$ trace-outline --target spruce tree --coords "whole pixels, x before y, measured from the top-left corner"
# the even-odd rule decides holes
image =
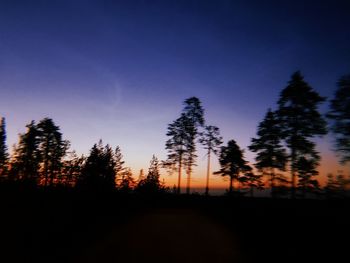
[[[327,133],[325,120],[318,111],[318,107],[325,99],[312,89],[308,83],[304,81],[303,75],[298,71],[292,75],[291,79],[288,83],[287,87],[282,90],[278,103],[278,107],[277,114],[280,124],[282,136],[289,150],[289,157],[291,169],[291,197],[295,198],[295,192],[298,175],[298,171],[297,167],[298,163],[302,157],[308,160],[316,160],[316,164],[317,166],[319,157],[315,147],[315,143],[311,140],[316,136],[321,136]]]
[[[331,121],[331,130],[336,137],[335,144],[336,150],[341,156],[341,162],[343,163],[350,162],[350,74],[341,77],[337,84],[338,87],[335,93],[335,95],[330,104],[330,110],[327,116]]]
[[[124,167],[123,155],[122,156],[121,150],[119,146],[117,146],[114,152],[115,171],[115,173],[116,178],[119,178],[120,173],[122,173],[125,168]]]
[[[25,181],[32,183],[38,183],[39,177],[39,171],[41,160],[41,154],[39,149],[40,137],[40,133],[34,121],[25,126],[27,129],[25,133],[19,135],[19,141],[17,146],[15,147],[11,164],[11,175],[12,179]]]
[[[42,171],[44,179],[44,186],[53,185],[55,180],[59,175],[61,171],[63,164],[63,159],[69,146],[69,142],[62,139],[62,134],[59,127],[55,125],[52,119],[48,118],[45,118],[39,122],[37,126],[40,135],[39,138],[39,149],[41,153],[41,158],[43,163],[42,167]]]
[[[160,185],[160,178],[159,163],[158,158],[154,155],[153,154],[151,161],[150,160],[150,165],[146,179],[157,187],[161,186]]]
[[[257,134],[257,138],[252,138],[251,143],[249,147],[250,150],[257,153],[255,158],[256,162],[255,166],[261,173],[265,175],[269,175],[270,179],[271,194],[274,198],[276,176],[278,178],[278,171],[284,172],[287,160],[286,152],[281,143],[281,131],[278,120],[276,117],[276,114],[269,109],[263,120],[259,123]]]
[[[161,191],[163,187],[160,181],[160,177],[159,164],[158,158],[153,155],[151,160],[150,162],[150,166],[146,178],[140,180],[137,186],[136,190],[142,193],[151,194],[157,193]]]
[[[85,162],[82,169],[81,175],[78,181],[78,186],[89,190],[106,191],[110,191],[115,189],[115,163],[113,151],[109,145],[104,146],[101,139],[98,144],[96,144],[91,148],[90,153]]]
[[[98,189],[98,190],[103,187],[102,175],[104,171],[103,170],[103,165],[101,160],[103,155],[103,147],[101,139],[98,144],[94,144],[90,151],[89,155],[86,160],[82,168],[81,175],[78,180],[77,182],[77,186],[81,188],[88,189]]]
[[[116,175],[115,171],[116,163],[114,157],[114,153],[112,149],[108,143],[104,148],[103,155],[102,154],[103,165],[102,163],[103,168],[103,172],[101,173],[103,178],[104,184],[105,184],[107,189],[114,190],[116,185],[115,183],[116,179]]]

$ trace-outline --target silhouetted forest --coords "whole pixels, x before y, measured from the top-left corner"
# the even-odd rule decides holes
[[[321,187],[317,179],[320,154],[316,149],[315,138],[324,136],[329,131],[333,134],[335,148],[343,164],[350,162],[350,74],[340,78],[328,111],[325,115],[318,110],[321,103],[326,103],[326,98],[318,94],[304,79],[300,72],[295,72],[281,93],[275,109],[269,108],[263,120],[258,124],[256,137],[251,139],[249,149],[256,154],[255,164],[250,163],[245,159],[244,151],[232,137],[225,146],[218,127],[205,123],[205,110],[197,96],[186,99],[179,117],[167,126],[165,148],[168,154],[166,160],[159,160],[154,154],[151,158],[149,168],[135,176],[126,164],[120,147],[106,144],[101,140],[93,145],[88,155],[77,155],[63,135],[58,125],[50,118],[29,122],[10,154],[6,142],[6,128],[5,117],[0,120],[0,182],[1,223],[1,262],[219,262],[274,262],[317,261],[326,259],[336,262],[345,254],[349,217],[347,213],[349,206],[348,191],[350,179],[343,174],[329,175],[325,186]],[[196,164],[198,146],[207,152],[206,183],[204,195],[191,194],[191,175]],[[224,196],[210,196],[209,177],[218,175],[229,178],[229,186]],[[161,168],[177,174],[178,184],[172,188],[160,180]],[[263,189],[270,189],[271,198],[254,198],[254,193]],[[217,156],[220,166],[218,171],[211,171],[211,160]],[[181,194],[183,175],[186,175],[186,194]],[[341,241],[340,232],[345,239]]]
[[[350,75],[344,76],[339,79],[335,95],[330,101],[330,110],[324,116],[319,110],[319,106],[327,100],[316,92],[304,79],[300,72],[295,72],[281,93],[275,110],[268,109],[265,117],[258,125],[256,137],[252,139],[248,149],[256,154],[256,163],[252,164],[245,161],[244,152],[234,139],[230,139],[225,147],[219,128],[206,123],[204,109],[200,101],[196,96],[184,100],[182,112],[179,117],[168,125],[165,146],[168,153],[166,160],[160,160],[153,155],[147,174],[142,170],[137,178],[124,163],[122,152],[119,146],[113,147],[100,141],[93,145],[88,156],[79,156],[70,147],[70,142],[64,139],[60,129],[51,118],[45,118],[37,122],[33,121],[26,125],[27,131],[19,136],[18,143],[14,145],[10,156],[6,141],[6,130],[5,117],[0,120],[0,176],[2,184],[18,185],[22,187],[45,188],[49,187],[72,188],[82,191],[114,191],[126,193],[156,194],[163,193],[180,193],[183,173],[186,175],[186,193],[190,194],[192,173],[197,159],[197,150],[199,146],[207,151],[207,168],[205,194],[209,195],[210,191],[209,178],[212,173],[230,178],[227,194],[236,196],[245,195],[253,196],[254,192],[266,188],[271,190],[271,197],[312,198],[327,197],[325,198],[345,197],[350,183],[350,179],[343,174],[329,175],[325,186],[321,187],[317,179],[319,173],[317,169],[321,158],[316,149],[315,138],[324,136],[330,130],[334,136],[335,147],[342,163],[346,164],[350,159],[350,133],[349,129],[350,113]],[[161,167],[177,174],[178,180],[176,188],[170,189],[160,178]],[[217,155],[221,168],[217,171],[211,171],[211,158]]]

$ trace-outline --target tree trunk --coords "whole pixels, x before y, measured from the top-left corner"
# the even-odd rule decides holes
[[[209,184],[210,168],[210,156],[211,152],[209,148],[208,150],[208,158],[207,169],[207,173],[206,184],[205,195],[209,195]]]
[[[191,173],[190,169],[187,173],[187,179],[186,194],[188,194],[189,196],[190,192],[190,183],[191,177]]]
[[[232,194],[233,192],[233,176],[230,176],[230,182],[229,193]]]
[[[181,192],[181,178],[182,162],[182,156],[179,157],[178,170],[178,184],[177,193],[180,194]]]
[[[48,158],[49,154],[48,150],[49,140],[50,139],[46,138],[46,143],[45,154],[44,169],[45,183],[45,187],[47,186],[48,182]]]
[[[294,149],[292,146],[291,153],[291,198],[294,199],[295,199],[295,194],[296,178],[295,170],[296,154]]]
[[[44,171],[45,181],[44,186],[46,187],[48,184],[48,162],[49,161],[45,160],[44,165]],[[47,154],[46,157],[47,159]]]
[[[305,199],[306,195],[306,183],[305,181],[302,185],[302,193],[301,198],[304,199]]]
[[[270,181],[271,179],[270,183],[271,193],[271,197],[273,198],[275,197],[274,188],[275,187],[274,184],[275,175],[274,172],[274,168],[271,168],[271,170],[270,177],[271,175]]]
[[[50,167],[50,171],[49,175],[50,173],[49,179],[50,177],[50,186],[53,186],[54,182],[55,174],[55,169],[53,163],[52,165],[52,160],[51,163]]]

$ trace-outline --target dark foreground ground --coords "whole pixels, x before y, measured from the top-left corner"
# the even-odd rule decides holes
[[[31,192],[19,191],[0,193],[0,221],[1,225],[0,240],[0,262],[115,262],[274,262],[349,262],[350,255],[349,238],[350,218],[348,214],[350,200],[282,200],[216,197],[184,196],[161,196],[155,197],[111,195],[84,195],[71,192]]]

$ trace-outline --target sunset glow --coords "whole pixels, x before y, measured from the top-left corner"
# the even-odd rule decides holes
[[[6,117],[9,149],[18,141],[18,134],[24,132],[26,123],[46,117],[53,118],[60,127],[64,137],[71,142],[71,149],[87,156],[92,145],[100,139],[114,147],[120,145],[127,166],[131,167],[136,179],[141,168],[147,171],[150,159],[154,153],[161,161],[166,158],[165,144],[167,125],[180,115],[183,99],[196,95],[202,102],[207,123],[219,126],[225,142],[234,138],[245,151],[246,158],[254,165],[254,155],[247,148],[268,107],[274,109],[280,92],[286,85],[292,72],[299,69],[303,72],[306,81],[323,96],[332,97],[339,77],[350,69],[349,39],[347,35],[348,15],[341,3],[331,6],[322,3],[315,9],[313,3],[302,3],[303,9],[293,2],[273,5],[265,5],[257,1],[251,6],[239,1],[214,3],[209,1],[199,5],[195,3],[158,1],[153,4],[141,1],[131,4],[127,1],[107,2],[103,4],[93,1],[60,1],[47,5],[32,1],[14,7],[8,2],[0,5],[1,60],[0,65],[0,116]],[[327,173],[337,174],[340,170],[349,175],[349,167],[340,166],[332,148],[332,135],[317,140],[318,149],[322,154],[319,181],[323,184]],[[197,164],[194,171],[192,183],[193,188],[202,188],[205,183],[205,152],[199,149]],[[210,180],[212,188],[227,188],[227,182],[217,175],[213,175]],[[162,178],[169,187],[176,185],[177,175],[170,176],[162,169]],[[212,172],[219,169],[217,158],[213,156]],[[328,101],[321,108],[321,113],[327,113],[328,107]]]
[[[42,0],[0,0],[0,263],[14,262],[29,263],[146,263],[233,263],[344,262],[348,256],[350,185],[350,0]]]

